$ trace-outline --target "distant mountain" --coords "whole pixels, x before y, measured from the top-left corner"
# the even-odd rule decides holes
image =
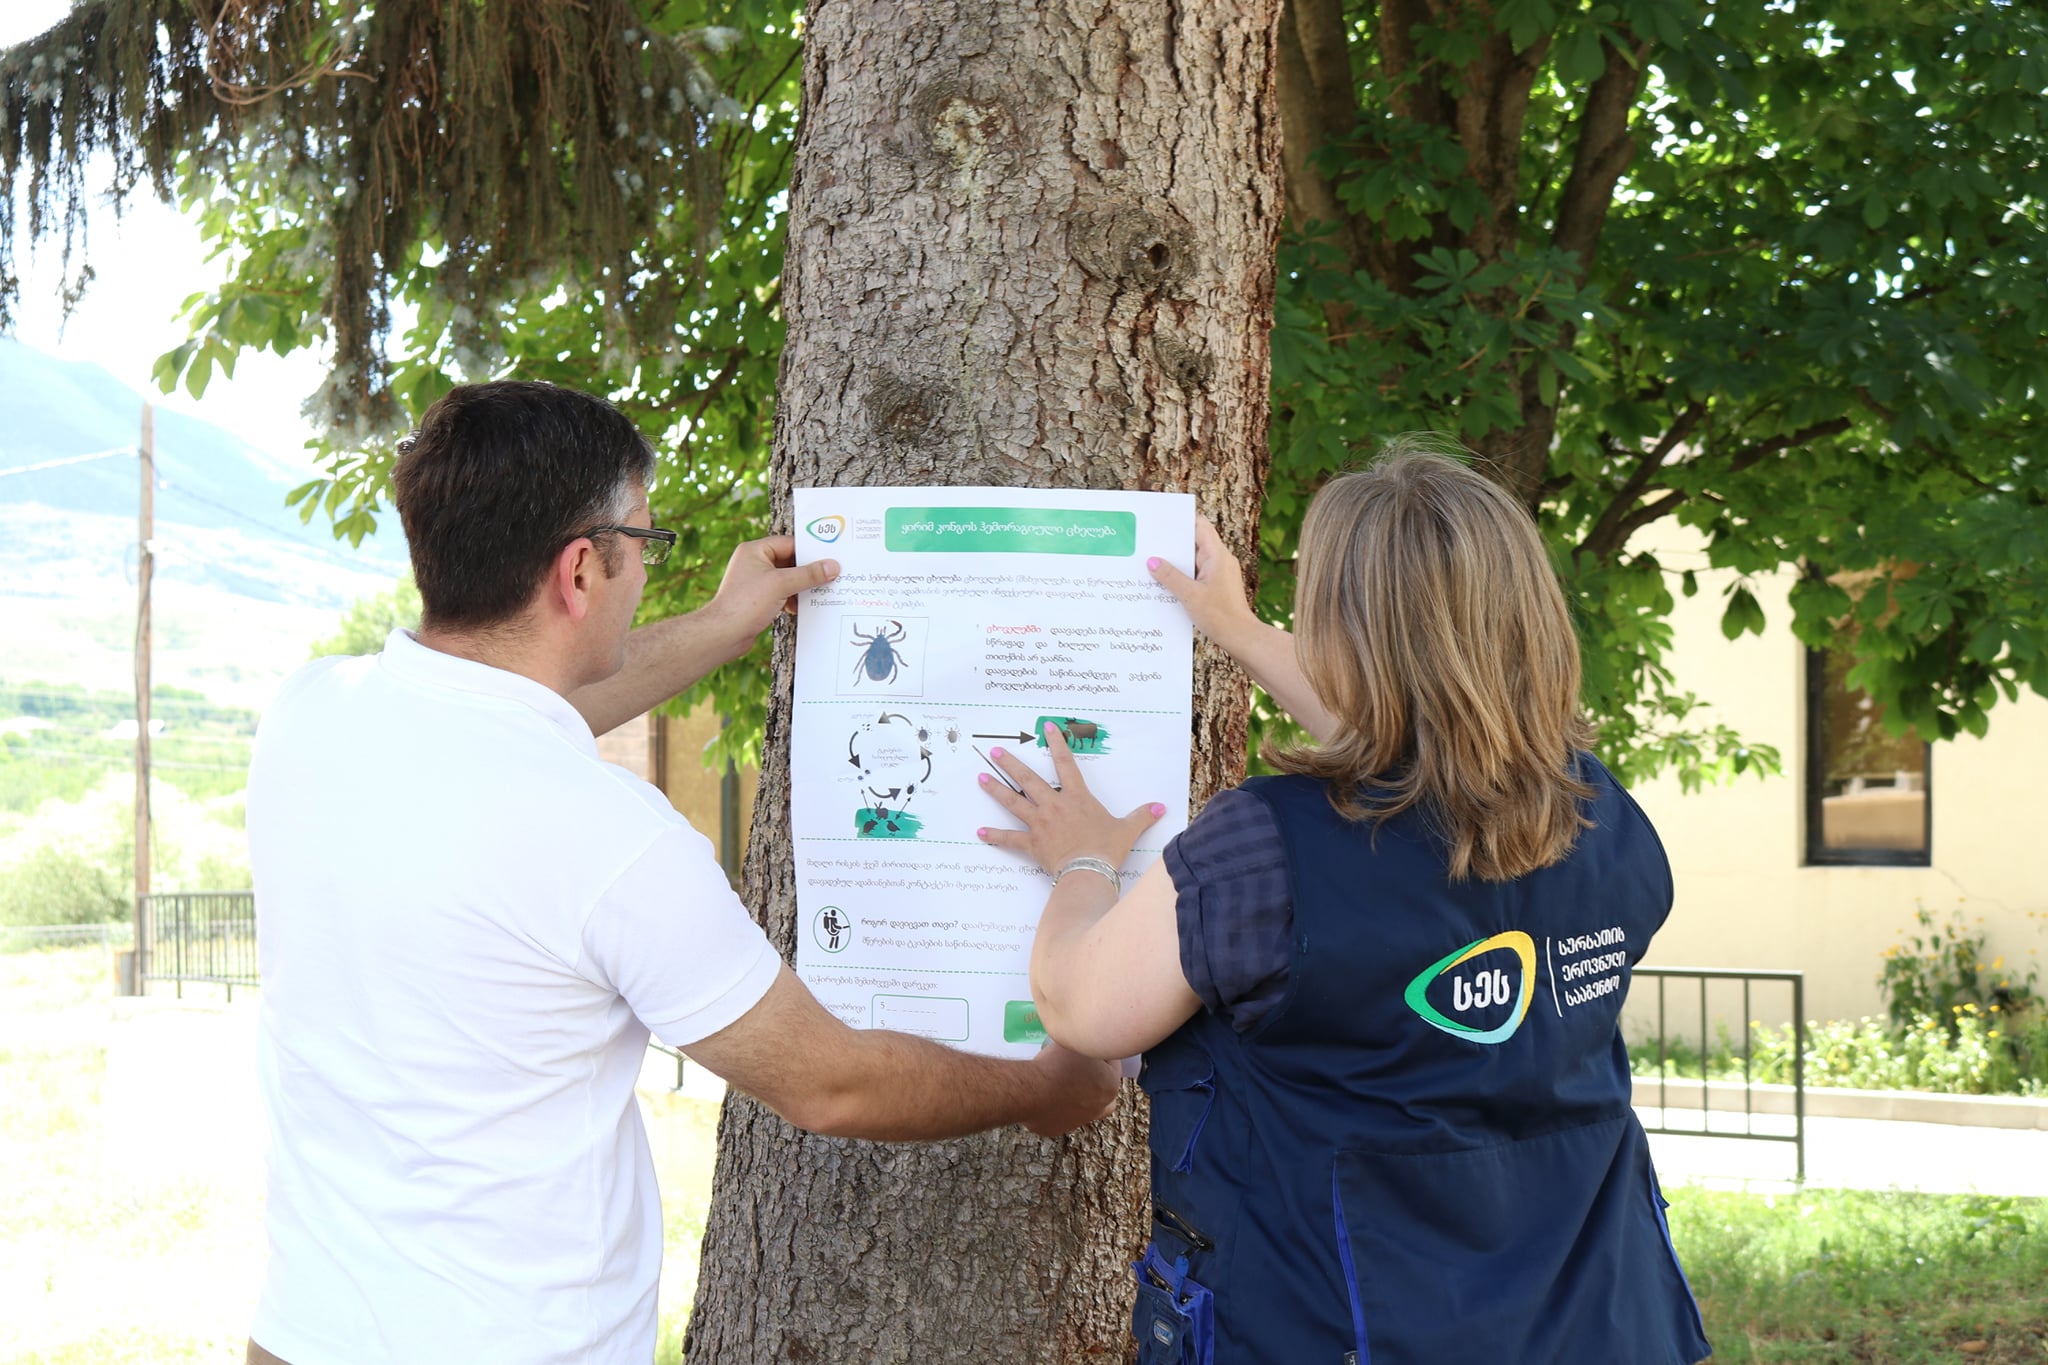
[[[206,583],[258,600],[340,606],[356,595],[357,584],[340,581],[365,574],[388,580],[404,570],[405,556],[395,517],[359,548],[333,538],[321,517],[306,525],[283,499],[306,475],[290,463],[200,419],[159,408],[154,425],[158,484],[153,514],[168,551],[159,571],[171,579]],[[119,457],[14,476],[8,470],[74,455],[136,445],[143,398],[98,365],[57,359],[10,338],[0,337],[0,523],[15,533],[0,551],[0,566],[20,558],[19,536],[33,535],[39,555],[49,553],[48,533],[72,514],[111,516],[134,526],[139,484],[136,461]],[[208,552],[218,540],[236,545],[242,557]],[[0,592],[21,592],[19,577],[5,580]],[[248,559],[252,541],[262,552]]]
[[[259,704],[276,681],[303,659],[312,640],[331,633],[348,602],[389,586],[407,565],[395,514],[359,548],[334,539],[323,517],[304,524],[283,498],[307,476],[298,466],[200,419],[159,409],[154,423],[158,481],[155,496],[157,678],[242,704]],[[143,399],[99,365],[53,358],[11,338],[0,337],[0,679],[74,682],[91,687],[118,686],[127,675],[133,628],[139,470],[132,454],[20,475],[8,471],[80,454],[136,445]]]

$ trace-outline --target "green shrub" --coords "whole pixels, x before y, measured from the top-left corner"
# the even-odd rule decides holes
[[[1932,912],[1922,905],[1915,910],[1919,931],[1885,951],[1878,981],[1893,1028],[1905,1034],[1932,1019],[1953,1035],[1968,1006],[1983,1014],[2041,1015],[2044,1003],[2038,989],[2038,968],[2030,966],[2023,975],[2006,967],[2004,955],[1990,956],[1985,934],[1971,930],[1961,910],[1954,910],[1947,925],[1937,925]]]
[[[1955,1006],[1948,1024],[1927,1016],[1904,1030],[1879,1017],[1807,1024],[1804,1080],[1808,1086],[1962,1094],[2048,1095],[2048,1020],[2037,1011],[2015,1016],[1997,1006],[1981,1011],[1974,1005]],[[1663,1073],[1666,1077],[1735,1082],[1744,1078],[1743,1053],[1724,1033],[1704,1057],[1695,1043],[1683,1040],[1666,1042]],[[1752,1023],[1748,1078],[1758,1083],[1792,1084],[1795,1030]],[[1633,1044],[1629,1050],[1633,1073],[1646,1076],[1659,1074],[1655,1042]]]
[[[1957,912],[1942,926],[1923,905],[1915,912],[1920,931],[1885,951],[1879,982],[1889,1017],[1807,1023],[1803,1078],[1809,1086],[1963,1094],[2048,1095],[2048,1004],[2038,990],[2038,970],[2014,971]],[[1670,1078],[1740,1081],[1744,1077],[1744,1053],[1724,1025],[1704,1056],[1697,1041],[1666,1039],[1661,1073]],[[1759,1083],[1790,1084],[1794,1079],[1795,1030],[1751,1022],[1748,1078]],[[1658,1048],[1654,1041],[1629,1045],[1631,1072],[1645,1077],[1659,1074]]]
[[[133,914],[132,873],[124,868],[115,850],[82,848],[53,841],[38,845],[0,872],[0,926],[12,927],[124,921]]]
[[[77,801],[45,801],[28,817],[12,822],[0,842],[0,927],[125,921],[133,915],[133,836],[132,789],[125,775],[115,774]],[[161,892],[246,889],[250,884],[244,828],[244,803],[239,793],[200,801],[166,786],[155,791],[151,889]]]

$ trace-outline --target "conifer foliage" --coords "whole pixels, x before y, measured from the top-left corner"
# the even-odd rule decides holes
[[[22,239],[59,238],[68,273],[98,192],[120,200],[143,184],[164,200],[217,188],[236,198],[291,202],[304,217],[288,267],[318,287],[335,363],[313,409],[335,434],[360,441],[404,423],[383,351],[390,328],[389,280],[425,260],[460,326],[513,296],[565,284],[598,300],[601,328],[645,351],[644,329],[674,318],[694,260],[711,235],[722,177],[709,125],[740,112],[720,95],[702,60],[733,36],[717,27],[662,33],[629,0],[89,0],[41,38],[0,54],[0,331],[19,285],[12,258]],[[300,340],[300,318],[280,314],[280,350]],[[66,292],[75,299],[92,278],[83,259]],[[667,268],[642,268],[652,247]],[[479,353],[491,344],[474,322]]]

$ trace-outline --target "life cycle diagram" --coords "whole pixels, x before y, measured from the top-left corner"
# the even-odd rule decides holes
[[[1079,762],[1111,754],[1112,729],[1099,719],[1039,714],[1012,728],[969,731],[967,724],[994,725],[996,721],[967,722],[955,715],[934,713],[922,718],[887,710],[854,721],[846,742],[846,759],[854,774],[855,802],[852,827],[857,838],[915,839],[924,827],[923,811],[945,797],[931,797],[935,777],[956,779],[941,783],[956,795],[969,791],[977,773],[987,771],[996,781],[1015,786],[989,754],[998,747],[1049,750],[1046,727],[1056,725]],[[1049,763],[1032,763],[1051,780]]]

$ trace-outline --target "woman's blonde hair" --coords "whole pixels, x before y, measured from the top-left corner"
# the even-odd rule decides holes
[[[1379,821],[1418,807],[1447,845],[1450,876],[1504,881],[1561,861],[1588,823],[1580,808],[1593,790],[1577,776],[1576,752],[1589,746],[1590,732],[1579,711],[1580,659],[1568,609],[1534,522],[1503,489],[1455,459],[1396,442],[1371,468],[1333,478],[1310,504],[1300,539],[1295,631],[1297,657],[1312,688],[1338,724],[1328,743],[1269,751],[1274,767],[1324,780],[1336,808],[1348,818]]]

